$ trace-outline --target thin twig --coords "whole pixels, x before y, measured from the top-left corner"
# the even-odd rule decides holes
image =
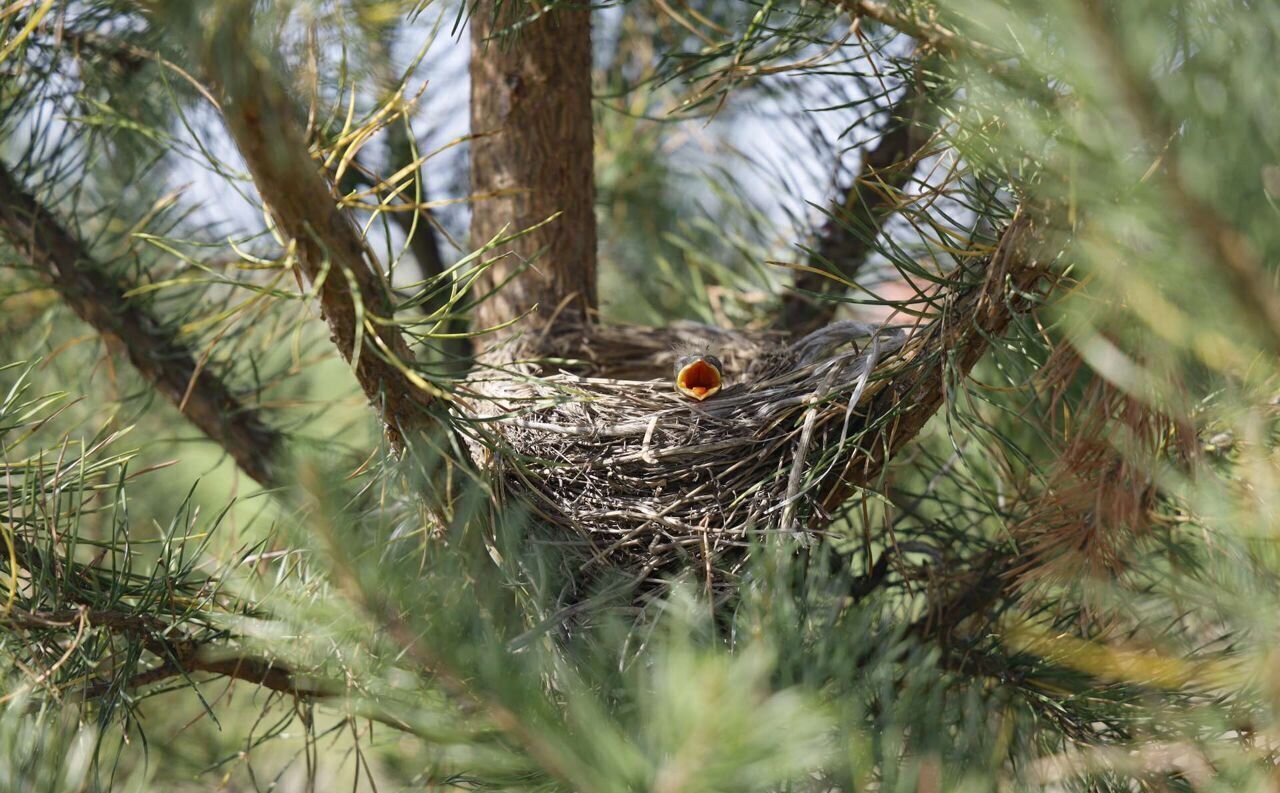
[[[242,680],[276,691],[306,696],[329,697],[342,692],[341,686],[333,682],[305,680],[277,661],[255,656],[214,653],[204,644],[184,636],[155,615],[82,607],[78,609],[53,612],[29,612],[17,608],[0,622],[10,627],[30,630],[67,628],[78,623],[82,634],[85,626],[112,630],[138,638],[147,651],[163,660],[160,665],[131,677],[123,686],[132,689],[184,674],[203,672]],[[93,699],[120,685],[118,681],[106,680],[87,686],[84,693],[86,698]]]

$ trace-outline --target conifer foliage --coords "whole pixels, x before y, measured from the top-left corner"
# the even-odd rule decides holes
[[[1280,749],[1276,524],[1280,387],[1280,110],[1272,67],[1280,44],[1280,6],[1246,0],[548,0],[13,0],[0,14],[0,791],[337,790],[742,791],[1275,790]],[[671,366],[693,353],[718,390],[699,402],[675,392]]]

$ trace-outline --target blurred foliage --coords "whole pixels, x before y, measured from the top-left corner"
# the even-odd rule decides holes
[[[153,22],[157,3],[21,0],[0,8],[0,163],[56,214],[137,305],[291,439],[296,456],[275,490],[261,491],[69,310],[12,241],[0,245],[0,653],[8,670],[0,719],[0,789],[17,791],[510,789],[596,791],[1276,790],[1277,786],[1278,424],[1280,125],[1273,64],[1280,47],[1280,5],[1242,0],[682,1],[608,4],[596,11],[596,114],[603,309],[607,319],[660,324],[682,318],[743,327],[770,324],[791,270],[813,261],[814,237],[878,140],[917,64],[930,87],[931,139],[851,286],[835,294],[841,316],[945,321],[945,279],[988,254],[1014,212],[1048,207],[1057,287],[1047,295],[1025,295],[1009,328],[967,378],[950,377],[945,408],[873,485],[844,503],[828,537],[806,550],[762,536],[733,600],[708,602],[699,569],[673,581],[577,580],[578,559],[463,468],[447,515],[422,496],[458,449],[419,445],[397,461],[329,339],[202,82],[200,8],[185,16],[194,31]],[[419,348],[422,378],[450,393],[464,393],[454,361],[486,240],[462,240],[468,196],[461,81],[446,54],[462,48],[465,5],[385,0],[253,3],[256,36],[232,56],[260,58],[294,91],[313,160],[326,168],[395,284],[399,325]],[[432,273],[409,237],[431,230],[444,262]],[[949,350],[930,361],[955,374]],[[459,436],[479,434],[454,415]]]

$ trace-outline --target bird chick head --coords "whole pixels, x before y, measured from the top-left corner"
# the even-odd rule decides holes
[[[723,365],[719,359],[709,354],[701,353],[685,355],[678,358],[675,364],[674,380],[675,390],[679,393],[697,401],[702,401],[718,393],[723,386]]]

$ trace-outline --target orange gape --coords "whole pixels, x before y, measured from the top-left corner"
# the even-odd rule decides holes
[[[693,399],[700,401],[707,399],[720,391],[723,383],[721,371],[702,357],[698,357],[678,370],[676,378],[676,390],[681,393]]]

